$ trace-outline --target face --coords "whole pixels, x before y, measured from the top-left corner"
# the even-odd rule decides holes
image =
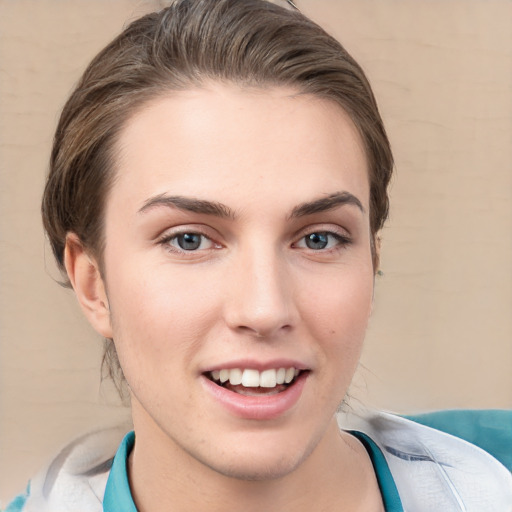
[[[111,332],[131,392],[135,428],[139,439],[149,439],[219,473],[246,479],[284,475],[296,468],[328,437],[335,410],[345,395],[357,365],[372,302],[373,278],[368,209],[369,191],[366,160],[359,135],[344,111],[334,103],[286,89],[244,90],[232,86],[212,84],[202,89],[179,92],[153,101],[129,120],[119,139],[116,181],[108,199],[105,217],[104,279],[110,312]]]

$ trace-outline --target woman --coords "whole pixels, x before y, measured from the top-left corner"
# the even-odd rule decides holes
[[[499,461],[474,445],[410,421],[382,414],[360,417],[336,411],[344,400],[358,362],[373,298],[373,283],[379,260],[379,234],[388,212],[387,188],[393,167],[390,147],[369,85],[360,67],[335,40],[299,13],[259,0],[181,0],[164,10],[137,20],[93,60],[65,107],[57,130],[43,203],[44,222],[54,253],[91,325],[109,341],[106,356],[112,375],[128,387],[135,431],[125,436],[118,450],[116,432],[103,432],[81,439],[61,453],[10,510],[274,510],[420,511],[434,510],[509,510],[512,503],[512,477]],[[497,422],[511,421],[505,413],[496,415]]]

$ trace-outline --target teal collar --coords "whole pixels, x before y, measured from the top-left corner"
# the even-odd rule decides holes
[[[103,512],[137,512],[131,493],[129,485],[127,467],[128,457],[134,445],[135,439],[135,433],[132,431],[125,436],[115,456],[107,483],[103,503]]]
[[[103,503],[103,512],[137,512],[131,493],[129,485],[127,467],[128,457],[134,445],[135,435],[133,431],[125,436],[115,456],[107,483]],[[382,494],[386,512],[404,512],[397,489],[387,463],[380,449],[367,435],[356,431],[349,432],[360,440],[368,452],[375,470],[380,489]]]
[[[354,431],[350,431],[350,433],[360,440],[366,449],[369,455],[373,465],[383,500],[386,512],[404,512],[399,494],[393,478],[386,460],[381,450],[372,439],[362,432]]]

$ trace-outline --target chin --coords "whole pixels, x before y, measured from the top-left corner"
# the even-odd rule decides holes
[[[224,476],[233,479],[244,481],[254,481],[262,482],[280,479],[294,472],[296,468],[300,466],[305,457],[276,457],[274,453],[268,460],[261,456],[256,459],[247,457],[244,461],[238,461],[231,463],[220,465],[209,465],[211,469]]]
[[[289,475],[303,465],[313,451],[317,443],[313,442],[288,442],[284,439],[256,439],[247,439],[241,444],[239,439],[233,441],[227,451],[223,450],[222,455],[206,454],[197,454],[196,459],[217,473],[226,477],[243,481],[267,481],[280,479]]]

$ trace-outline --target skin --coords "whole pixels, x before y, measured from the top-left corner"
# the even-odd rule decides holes
[[[323,510],[378,511],[384,509],[367,451],[351,436],[338,430],[334,416],[356,370],[372,305],[374,271],[370,243],[368,170],[361,139],[346,113],[334,103],[283,88],[247,89],[213,83],[204,88],[173,93],[150,102],[127,122],[118,142],[116,180],[108,198],[105,216],[106,243],[102,270],[73,233],[68,236],[65,266],[88,320],[101,335],[114,340],[131,394],[136,443],[128,465],[133,496],[139,510],[196,510],[207,505],[209,510]],[[241,358],[259,362],[292,358],[309,371],[301,396],[295,405],[275,419],[258,420],[236,417],[205,392],[203,372],[211,367]],[[354,198],[313,214],[302,206],[335,195]],[[178,234],[201,233],[201,245],[195,250],[180,249]],[[309,248],[304,238],[313,233],[329,233],[326,249]],[[189,211],[191,199],[221,204],[220,211]]]

